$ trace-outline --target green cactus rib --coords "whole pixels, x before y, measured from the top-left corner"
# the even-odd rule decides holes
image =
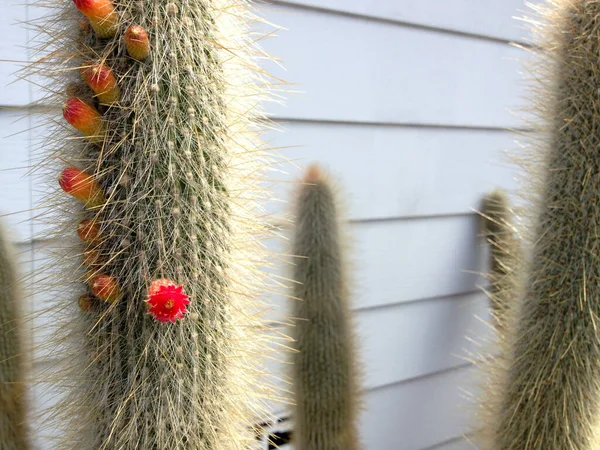
[[[23,337],[22,320],[19,304],[22,300],[16,266],[16,256],[4,227],[0,224],[0,448],[7,450],[27,450],[31,448],[30,439],[26,420],[27,408],[25,384],[26,380],[25,358]]]
[[[484,197],[481,212],[481,217],[483,228],[483,232],[490,246],[490,257],[489,272],[490,288],[488,294],[491,301],[492,311],[497,328],[504,329],[507,312],[512,304],[516,304],[515,298],[518,288],[518,282],[517,265],[521,259],[520,243],[515,234],[509,200],[505,192],[501,190],[496,190],[489,193]]]
[[[255,19],[246,0],[145,0],[113,2],[120,20],[115,37],[99,39],[72,2],[56,2],[56,14],[40,22],[40,28],[51,37],[36,70],[50,79],[47,101],[56,104],[65,100],[56,87],[69,84],[68,92],[92,104],[103,116],[105,135],[92,138],[83,136],[65,123],[43,145],[47,157],[40,171],[50,174],[53,184],[64,165],[78,167],[94,177],[105,193],[106,203],[84,210],[83,204],[54,192],[47,221],[56,223],[52,237],[74,236],[79,220],[94,219],[101,237],[93,244],[96,260],[74,272],[69,265],[83,250],[81,242],[63,250],[50,264],[60,267],[55,284],[74,286],[72,295],[58,297],[66,316],[68,307],[98,273],[107,275],[119,285],[120,298],[112,303],[83,297],[81,312],[62,319],[68,346],[62,353],[61,384],[69,393],[55,413],[66,423],[68,432],[60,438],[59,448],[172,450],[189,449],[248,449],[256,437],[251,425],[266,419],[266,398],[274,396],[262,375],[262,358],[269,343],[261,336],[266,324],[257,312],[264,308],[259,296],[264,282],[260,266],[266,255],[259,240],[266,229],[261,220],[262,174],[270,161],[259,138],[261,116],[259,102],[264,98],[266,82],[252,60],[258,51],[245,28]],[[182,286],[191,301],[186,315],[175,323],[158,323],[148,312],[146,301],[149,284],[163,278]],[[109,66],[119,83],[120,99],[110,106],[101,105],[80,79],[80,69],[93,63]],[[141,25],[149,34],[150,54],[143,62],[129,57],[123,37],[127,27]]]
[[[361,448],[357,431],[358,393],[356,353],[351,317],[348,280],[337,201],[330,183],[317,166],[311,166],[296,196],[295,227],[293,254],[298,258],[295,263],[294,280],[298,282],[293,291],[296,322],[294,332],[296,345],[293,363],[293,379],[295,399],[294,419],[295,427],[292,440],[298,450],[351,450]]]
[[[494,426],[495,434],[491,448],[498,450],[590,450],[599,448],[598,434],[600,387],[600,265],[598,259],[600,247],[600,157],[599,146],[600,114],[599,110],[600,62],[600,2],[588,0],[551,0],[545,16],[538,22],[544,24],[541,51],[547,62],[546,71],[539,77],[542,127],[547,139],[538,146],[537,162],[542,168],[539,191],[539,215],[533,231],[531,262],[522,294],[522,305],[517,313],[505,382]]]

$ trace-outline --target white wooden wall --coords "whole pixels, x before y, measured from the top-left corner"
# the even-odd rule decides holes
[[[485,249],[479,236],[474,211],[483,193],[497,186],[513,189],[512,169],[504,162],[503,151],[517,147],[506,127],[520,127],[522,122],[508,110],[522,107],[521,62],[528,54],[508,44],[511,40],[522,42],[527,34],[513,17],[525,11],[524,0],[281,0],[263,10],[267,19],[287,29],[263,44],[270,53],[283,61],[286,71],[271,63],[264,64],[273,74],[294,84],[286,104],[270,106],[271,115],[288,131],[267,136],[274,146],[291,149],[282,152],[295,162],[282,168],[286,173],[276,175],[275,190],[284,198],[302,166],[312,160],[320,161],[339,177],[347,198],[351,232],[355,239],[356,296],[355,305],[365,372],[365,410],[359,427],[367,450],[467,449],[468,445],[461,437],[471,419],[468,392],[475,390],[476,370],[466,359],[478,349],[467,337],[486,335],[487,299],[477,288],[484,281],[475,274],[485,269]],[[0,20],[0,106],[0,129],[0,208],[14,231],[26,274],[32,270],[45,243],[33,238],[37,191],[27,173],[33,157],[31,144],[40,134],[35,118],[26,116],[25,105],[35,98],[35,89],[11,75],[27,58],[28,32],[15,22],[30,19],[37,11],[24,5],[25,0],[4,0]],[[53,400],[47,386],[36,386],[33,400],[38,407]],[[41,434],[38,439],[39,449],[52,448]],[[285,308],[283,298],[275,298],[279,315]],[[33,309],[42,300],[33,296],[28,301]],[[36,371],[45,367],[44,359],[36,364]],[[43,335],[34,335],[36,342],[43,342]]]

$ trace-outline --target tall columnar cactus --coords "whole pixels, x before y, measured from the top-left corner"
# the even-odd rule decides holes
[[[293,378],[295,402],[293,443],[300,450],[352,450],[360,447],[357,431],[358,389],[354,334],[351,319],[349,292],[343,239],[338,206],[332,186],[317,166],[313,165],[307,171],[296,198],[295,229],[293,252],[296,258],[294,274],[295,287],[293,292],[296,318],[295,333],[296,351],[293,361]]]
[[[263,282],[259,265],[264,258],[259,239],[265,228],[260,222],[261,177],[267,162],[258,138],[259,104],[265,85],[261,71],[256,69],[252,58],[259,53],[246,29],[254,17],[246,0],[57,0],[55,14],[38,25],[47,36],[36,70],[50,79],[47,102],[62,105],[64,119],[50,118],[59,125],[42,147],[47,157],[42,168],[65,193],[55,192],[49,200],[49,221],[58,224],[52,237],[80,236],[75,245],[60,251],[50,265],[64,267],[42,281],[59,286],[60,295],[54,297],[52,320],[60,320],[61,335],[70,338],[70,345],[58,347],[70,367],[59,370],[69,394],[57,411],[68,426],[58,448],[89,449],[249,449],[254,440],[253,424],[264,419],[265,400],[271,393],[261,376],[262,358],[267,343],[259,334],[264,328],[258,294]],[[78,303],[81,311],[74,315],[67,306]],[[75,260],[78,270],[69,270]]]
[[[27,423],[26,394],[25,387],[26,379],[25,350],[20,303],[22,300],[17,273],[15,252],[9,241],[9,237],[1,226],[0,231],[0,448],[7,450],[29,450],[30,446]]]
[[[488,447],[497,450],[589,450],[599,448],[600,390],[600,265],[598,259],[600,244],[600,153],[598,143],[600,91],[600,0],[549,0],[549,9],[539,23],[543,24],[541,52],[547,62],[544,73],[536,78],[543,81],[537,92],[543,93],[540,107],[544,141],[537,146],[535,161],[541,171],[531,176],[538,179],[538,216],[532,231],[532,252],[514,334],[509,339],[510,349],[496,414],[489,426],[494,432]]]
[[[518,280],[517,265],[521,258],[520,244],[515,234],[509,200],[505,192],[501,190],[496,190],[487,194],[483,200],[481,215],[483,232],[490,246],[490,258],[489,271],[490,289],[488,294],[490,298],[494,319],[499,330],[504,329],[507,312],[516,301],[515,297],[518,287]]]

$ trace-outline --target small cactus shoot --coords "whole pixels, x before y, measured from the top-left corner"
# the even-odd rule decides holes
[[[512,220],[512,214],[508,197],[503,190],[496,190],[489,193],[484,197],[481,212],[481,217],[483,232],[490,247],[489,279],[490,283],[489,295],[495,322],[499,329],[504,329],[507,311],[514,308],[516,302],[515,298],[518,293],[518,279],[517,266],[522,259],[519,239],[516,234]]]

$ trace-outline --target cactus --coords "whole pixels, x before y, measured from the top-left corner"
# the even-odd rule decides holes
[[[297,283],[293,291],[296,319],[295,331],[296,351],[293,362],[293,380],[296,405],[294,415],[295,429],[292,439],[296,448],[300,450],[351,450],[360,448],[356,425],[358,409],[358,390],[356,354],[350,308],[349,291],[342,231],[338,216],[339,209],[331,183],[317,166],[313,165],[307,171],[296,198],[295,229],[293,253],[297,258],[293,278]]]
[[[517,265],[521,258],[520,244],[515,234],[509,202],[505,192],[501,190],[496,190],[487,194],[483,199],[481,215],[483,232],[490,246],[490,271],[489,275],[490,285],[489,296],[491,301],[492,311],[496,325],[499,330],[504,329],[507,311],[515,301],[514,298],[517,293],[518,281]]]
[[[27,450],[31,448],[26,420],[26,403],[25,382],[26,374],[23,329],[19,303],[22,301],[17,275],[14,251],[4,230],[0,228],[0,377],[0,447],[4,450]]]
[[[48,175],[69,197],[55,188],[47,203],[47,222],[55,225],[49,237],[80,236],[56,252],[49,289],[57,291],[52,308],[62,340],[53,352],[61,355],[60,384],[69,394],[54,413],[67,425],[58,447],[64,449],[247,449],[253,444],[256,432],[251,425],[267,417],[266,399],[274,394],[261,373],[262,357],[267,347],[259,297],[264,282],[260,268],[265,255],[259,240],[266,228],[261,220],[262,174],[270,160],[259,140],[261,113],[258,103],[266,92],[264,75],[252,60],[259,51],[246,29],[255,18],[246,0],[73,0],[61,0],[38,27],[46,36],[35,72],[47,76],[49,93],[44,102],[63,107],[63,119],[42,146],[45,156],[38,173]],[[69,307],[79,303],[79,312],[72,313]]]
[[[488,425],[491,437],[485,448],[497,450],[591,450],[599,447],[598,422],[600,418],[600,266],[597,255],[600,247],[600,162],[597,140],[600,117],[598,110],[600,75],[600,2],[589,0],[550,0],[545,16],[536,22],[542,26],[541,52],[546,62],[536,80],[542,81],[536,91],[542,94],[539,106],[541,125],[537,136],[543,138],[534,149],[531,179],[538,194],[534,199],[537,217],[531,229],[532,258],[527,266],[522,290],[515,299],[518,306],[514,328],[506,339],[508,347],[507,360],[499,365],[502,378],[495,413]]]

